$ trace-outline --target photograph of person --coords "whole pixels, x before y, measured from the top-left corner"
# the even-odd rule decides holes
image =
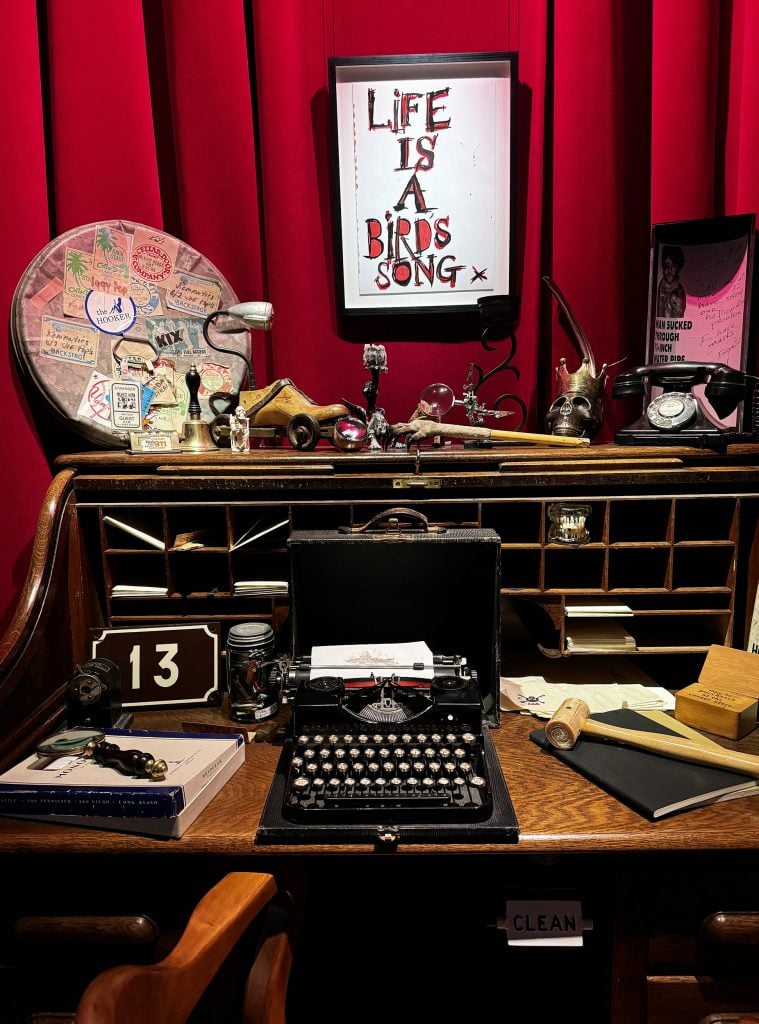
[[[682,247],[674,245],[664,245],[662,249],[662,275],[658,285],[657,296],[657,317],[672,319],[679,319],[684,317],[686,306],[686,293],[680,281],[680,272],[685,263],[685,259]]]

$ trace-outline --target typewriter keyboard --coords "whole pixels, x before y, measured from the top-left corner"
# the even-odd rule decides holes
[[[482,735],[447,723],[424,721],[424,727],[404,722],[402,727],[373,724],[363,732],[338,728],[318,729],[295,735],[284,801],[285,814],[294,819],[345,822],[441,821],[482,820],[490,814],[492,805]]]

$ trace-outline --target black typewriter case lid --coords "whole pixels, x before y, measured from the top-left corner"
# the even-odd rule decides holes
[[[332,530],[292,531],[289,540],[293,658],[309,656],[312,646],[357,643],[394,643],[425,641],[435,655],[462,655],[477,673],[486,715],[492,725],[497,721],[500,674],[500,537],[493,529],[475,528],[450,528],[441,533],[407,532],[399,539],[378,534],[355,534]]]

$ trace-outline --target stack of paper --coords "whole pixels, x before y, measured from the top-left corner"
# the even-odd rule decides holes
[[[287,595],[288,591],[288,585],[287,581],[277,580],[244,580],[234,582],[234,596],[276,596]]]
[[[168,587],[150,586],[131,584],[119,584],[111,587],[111,595],[113,598],[134,597],[156,597],[167,596],[168,591]]]
[[[516,678],[500,677],[500,706],[502,711],[517,711],[547,718],[551,717],[566,698],[580,698],[588,704],[591,714],[626,708],[640,711],[649,709],[673,710],[675,705],[675,697],[663,687],[634,684],[620,684],[612,681],[600,683],[577,684],[548,682],[541,676],[527,676]]]
[[[635,650],[637,646],[634,637],[629,634],[620,623],[613,619],[600,617],[573,620],[566,626],[566,648],[568,652],[579,653],[614,652]]]
[[[567,597],[565,601],[565,614],[567,618],[628,617],[632,617],[634,613],[630,607],[614,598],[602,596],[594,598],[575,598]]]

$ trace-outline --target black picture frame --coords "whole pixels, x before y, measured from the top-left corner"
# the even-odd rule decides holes
[[[479,298],[510,294],[514,290],[516,221],[516,108],[518,65],[516,52],[331,57],[329,65],[332,123],[332,188],[337,310],[339,316],[475,312]]]
[[[655,224],[652,228],[646,348],[646,364],[653,365],[674,362],[689,362],[703,364],[721,363],[743,372],[747,371],[749,355],[749,329],[755,234],[755,214],[742,214],[721,217]],[[710,406],[710,415],[725,429],[740,427],[743,417],[742,408],[721,420]],[[709,404],[703,393],[704,384],[692,388],[700,400]]]

